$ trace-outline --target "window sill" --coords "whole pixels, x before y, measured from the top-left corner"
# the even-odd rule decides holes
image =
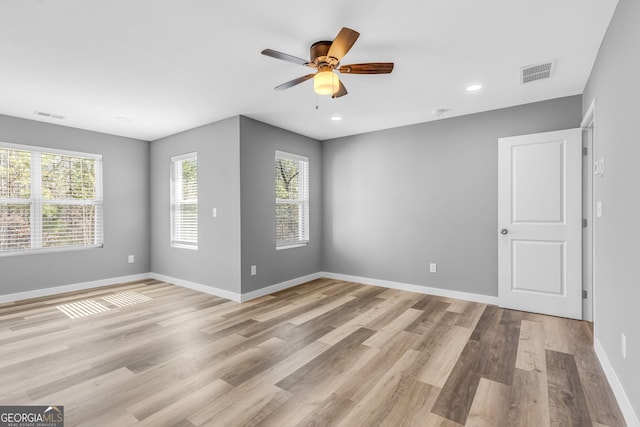
[[[305,243],[297,243],[284,246],[278,246],[277,245],[276,250],[282,250],[295,248],[308,246],[309,243],[307,242],[303,242]]]
[[[171,247],[172,248],[184,249],[193,250],[198,250],[198,246],[188,245],[176,244],[172,244]]]

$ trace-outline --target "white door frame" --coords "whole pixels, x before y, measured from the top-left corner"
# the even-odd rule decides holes
[[[596,265],[595,261],[596,247],[596,236],[595,205],[596,201],[593,168],[593,162],[595,161],[596,145],[595,110],[596,101],[594,97],[581,122],[581,128],[585,131],[590,133],[588,140],[591,146],[587,146],[588,170],[584,171],[583,176],[583,185],[587,193],[591,195],[590,209],[586,209],[583,213],[583,218],[587,219],[587,228],[586,232],[591,239],[590,252],[588,246],[582,248],[590,253],[583,253],[583,262],[587,262],[591,271],[590,278],[586,275],[583,275],[583,290],[587,291],[587,307],[583,311],[583,320],[595,322],[596,290]]]

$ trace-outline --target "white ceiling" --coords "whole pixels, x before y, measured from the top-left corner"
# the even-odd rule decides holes
[[[318,1],[282,0],[259,1],[234,0],[5,0],[0,3],[0,114],[8,115],[147,140],[152,140],[235,115],[241,114],[321,140],[437,119],[432,113],[436,109],[451,109],[441,117],[450,117],[582,93],[617,0],[538,0],[532,3],[519,0],[330,0]],[[260,55],[266,47],[306,59],[312,42],[333,39],[343,25],[359,31],[362,35],[341,63],[396,62],[391,75],[341,75],[349,94],[339,99],[315,96],[312,80],[282,92],[272,87],[308,73],[311,69]],[[551,79],[520,85],[519,67],[554,59],[556,65]],[[65,116],[63,120],[36,117],[34,110]],[[468,93],[464,88],[478,81],[485,86],[480,92]],[[339,123],[329,120],[336,113],[344,118]]]

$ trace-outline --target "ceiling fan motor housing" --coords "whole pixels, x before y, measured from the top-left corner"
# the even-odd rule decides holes
[[[333,42],[331,41],[319,41],[312,44],[310,48],[310,61],[318,65],[322,65],[326,64],[335,67],[339,62],[334,58],[328,58],[327,55],[330,48]]]

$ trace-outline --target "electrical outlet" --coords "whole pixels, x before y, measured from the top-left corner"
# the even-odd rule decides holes
[[[134,263],[134,255],[129,255],[128,258],[128,263],[130,263],[130,264]]]
[[[217,217],[217,208],[213,208],[212,211],[212,215],[214,218]]]
[[[436,273],[437,271],[437,264],[435,263],[430,263],[430,273]]]
[[[623,332],[621,335],[621,353],[623,358],[626,359],[627,357],[627,343],[626,336]]]
[[[251,268],[251,275],[254,276],[257,274],[257,269],[256,265],[252,265]]]

